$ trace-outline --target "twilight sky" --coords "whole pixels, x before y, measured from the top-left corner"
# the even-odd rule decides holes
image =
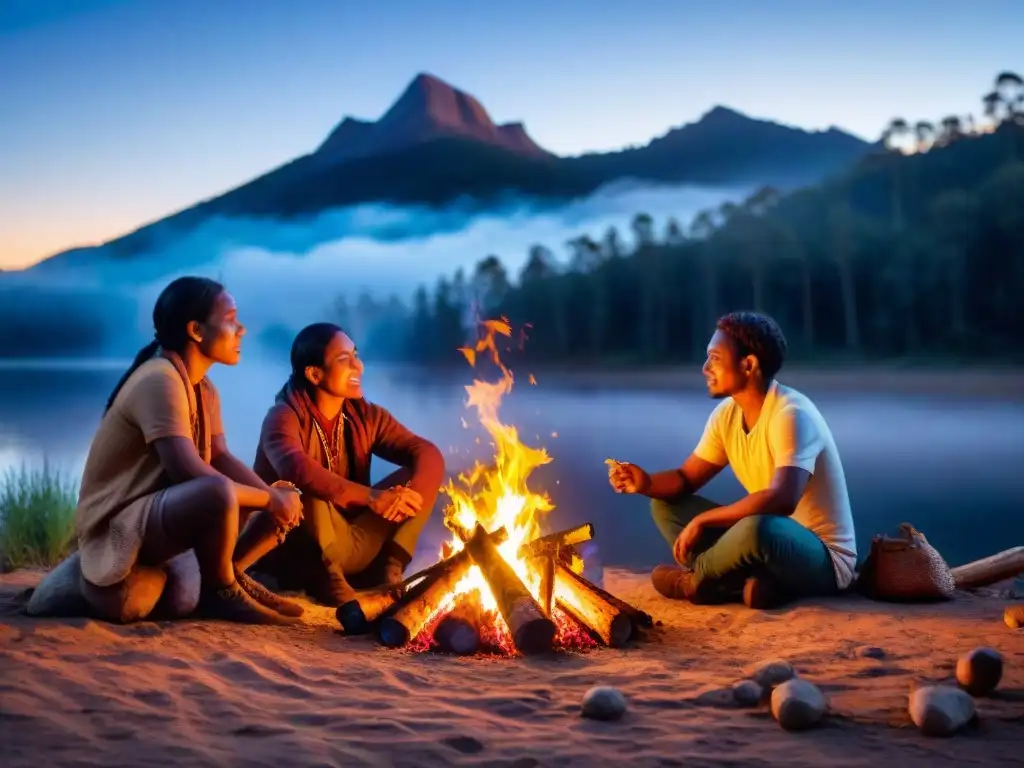
[[[477,96],[497,122],[523,120],[538,143],[563,155],[640,143],[699,116],[716,103],[805,128],[841,127],[872,140],[893,115],[936,120],[951,113],[980,115],[980,99],[999,69],[1024,69],[1020,31],[1024,28],[1024,0],[905,0],[901,2],[817,0],[633,0],[621,4],[588,0],[518,0],[514,2],[359,0],[1,0],[0,5],[0,269],[22,267],[68,247],[102,241],[237,185],[314,148],[345,114],[377,119],[418,71],[428,71]]]

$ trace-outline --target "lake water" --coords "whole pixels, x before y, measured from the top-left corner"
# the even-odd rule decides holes
[[[1024,542],[1024,403],[960,398],[913,398],[903,395],[870,395],[807,390],[828,421],[839,446],[851,494],[861,555],[865,554],[872,535],[909,521],[922,530],[953,566]],[[677,466],[693,447],[713,403],[699,390],[695,371],[695,389],[673,393],[626,389],[598,390],[519,383],[503,404],[502,421],[517,425],[523,443],[546,448],[554,460],[534,473],[533,487],[549,492],[556,507],[549,515],[550,529],[589,521],[595,524],[596,540],[586,553],[588,573],[608,564],[643,567],[672,560],[668,549],[656,533],[643,498],[616,496],[607,485],[604,458],[611,456],[657,470]],[[46,459],[77,475],[105,401],[124,364],[50,364],[31,366],[0,365],[0,470]],[[365,376],[366,395],[448,452],[450,470],[466,467],[474,456],[487,458],[486,438],[466,404],[464,387],[473,375],[435,377],[372,366]],[[262,417],[287,374],[284,368],[250,356],[234,369],[217,368],[210,375],[220,389],[229,447],[243,460],[252,462]],[[722,503],[738,498],[743,491],[727,469],[704,492]],[[416,564],[433,559],[444,533],[438,513],[427,529]],[[373,474],[378,478],[389,468],[380,461]]]

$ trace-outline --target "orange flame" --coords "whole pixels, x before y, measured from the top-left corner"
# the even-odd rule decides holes
[[[489,532],[506,527],[508,539],[497,549],[534,596],[539,598],[540,574],[516,554],[520,546],[541,534],[538,516],[554,508],[547,495],[533,492],[526,483],[534,469],[552,460],[543,448],[532,448],[521,443],[516,428],[501,422],[498,412],[502,398],[511,391],[514,379],[512,374],[501,361],[497,345],[498,337],[511,338],[511,328],[507,319],[483,321],[483,333],[475,346],[459,349],[474,368],[479,354],[486,354],[501,372],[501,378],[493,383],[477,379],[466,388],[468,395],[467,407],[474,408],[481,424],[492,439],[495,450],[493,465],[485,465],[477,462],[468,474],[461,474],[443,489],[451,501],[444,518],[465,530],[472,531],[478,522]],[[475,590],[484,611],[496,611],[496,602],[479,568],[475,566],[443,602],[448,609],[458,597]],[[454,534],[442,549],[442,557],[461,550],[464,545]]]

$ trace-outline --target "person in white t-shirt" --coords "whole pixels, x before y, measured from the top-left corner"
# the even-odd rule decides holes
[[[798,597],[832,595],[851,586],[857,559],[853,518],[841,460],[832,434],[817,408],[805,395],[776,381],[788,348],[777,322],[761,313],[735,312],[721,318],[708,346],[703,371],[711,398],[722,400],[709,417],[699,443],[680,468],[649,474],[634,464],[609,461],[609,482],[616,492],[649,496],[655,524],[672,547],[677,566],[658,566],[651,575],[655,588],[667,597],[701,603],[724,602],[741,598],[751,608],[775,607]],[[749,495],[724,507],[694,494],[728,465]]]

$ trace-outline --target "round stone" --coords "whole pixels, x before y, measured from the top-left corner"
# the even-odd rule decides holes
[[[752,680],[744,680],[735,684],[732,689],[733,698],[736,703],[742,706],[748,707],[755,706],[761,701],[765,690],[756,682]]]
[[[616,688],[609,686],[596,686],[587,691],[582,700],[581,715],[591,719],[607,721],[621,719],[627,708],[627,701],[623,694]]]
[[[1003,660],[1001,656],[996,650],[986,647],[979,647],[960,657],[956,669],[956,678],[961,687],[970,694],[976,696],[984,696],[993,692],[999,684],[1003,669]]]
[[[752,679],[763,688],[772,688],[795,677],[796,673],[792,665],[787,661],[780,659],[761,662],[753,671]]]

